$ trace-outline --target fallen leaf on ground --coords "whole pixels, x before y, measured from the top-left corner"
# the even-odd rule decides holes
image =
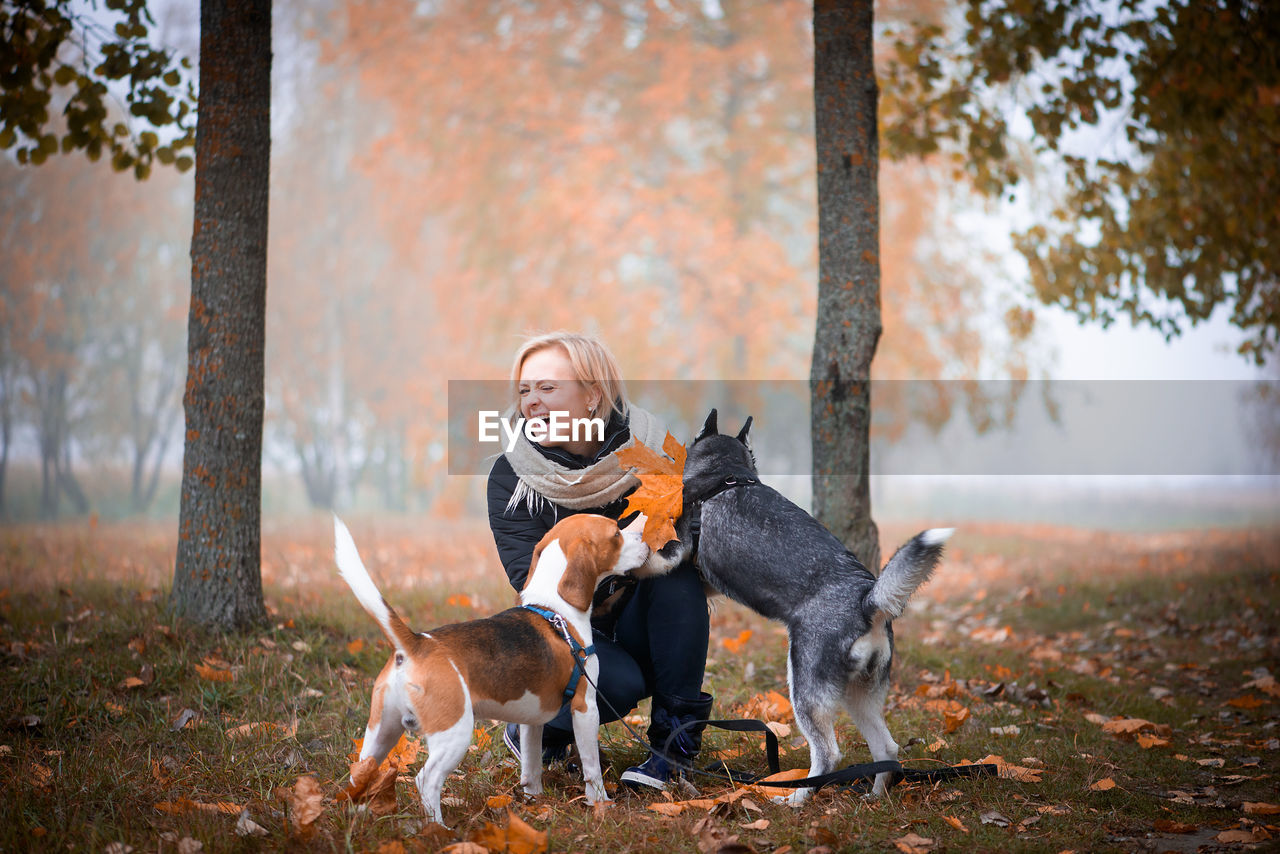
[[[190,724],[194,727],[192,723],[197,716],[196,712],[189,708],[185,708],[171,726],[171,731],[177,731],[182,729]]]
[[[347,800],[357,803],[368,803],[370,812],[376,816],[388,815],[395,812],[397,808],[395,789],[396,778],[400,769],[398,764],[385,762],[378,764],[374,757],[367,757],[351,766],[350,772],[351,782],[334,797],[336,802]]]
[[[298,779],[289,797],[291,810],[290,825],[292,834],[305,839],[315,833],[314,823],[323,810],[323,792],[314,777],[306,775]]]
[[[354,655],[359,653],[364,649],[365,643],[364,638],[356,638],[348,643],[346,646],[348,653]]]
[[[1248,694],[1228,700],[1224,705],[1243,709],[1251,710],[1261,707],[1266,702],[1252,694]]]
[[[943,814],[942,819],[947,823],[956,829],[964,833],[970,833],[969,829],[965,826],[961,820],[955,817]]]
[[[1243,687],[1247,689],[1254,688],[1272,697],[1280,698],[1280,686],[1274,676],[1267,674],[1244,684]]]
[[[248,809],[246,807],[240,814],[239,818],[235,826],[235,833],[239,836],[264,836],[268,835],[268,831],[264,828],[256,823],[250,818]]]
[[[511,795],[507,794],[502,794],[489,797],[486,802],[487,807],[495,809],[501,809],[510,805],[513,799]]]
[[[795,789],[787,787],[772,787],[761,784],[769,782],[783,782],[803,779],[808,776],[808,769],[802,768],[796,768],[783,771],[768,776],[758,781],[751,787],[761,794],[771,797],[788,794]]]
[[[1153,829],[1159,832],[1164,833],[1187,834],[1196,832],[1199,828],[1196,824],[1163,819],[1157,820],[1153,823]]]
[[[742,712],[744,717],[760,719],[766,721],[782,721],[791,716],[792,712],[791,704],[788,698],[776,691],[771,690],[765,693],[755,695],[744,704]]]
[[[1009,819],[998,811],[990,811],[983,813],[980,817],[981,823],[985,825],[994,825],[1000,827],[1008,827],[1011,823]]]
[[[988,755],[976,762],[963,760],[954,764],[959,767],[977,764],[982,765],[991,764],[997,767],[998,776],[1003,779],[1010,779],[1027,783],[1038,783],[1042,782],[1041,776],[1045,769],[1032,768],[1014,765],[1008,762],[998,755]]]
[[[1097,781],[1088,787],[1092,791],[1107,791],[1117,787],[1115,782],[1112,778],[1108,777]]]
[[[953,733],[957,730],[968,720],[971,715],[970,710],[966,707],[960,706],[959,708],[951,711],[944,712],[944,729],[945,733],[949,734]]]
[[[239,814],[244,808],[239,805],[228,802],[204,803],[180,797],[176,802],[162,802],[154,804],[154,808],[162,812],[175,815],[182,815],[196,812],[217,813],[233,815]]]
[[[896,848],[906,854],[925,854],[933,849],[935,843],[933,839],[922,837],[914,833],[908,833],[908,834],[893,841]]]
[[[1172,731],[1169,726],[1154,723],[1145,719],[1131,718],[1123,718],[1105,721],[1102,725],[1103,731],[1121,738],[1132,738],[1141,732],[1152,732],[1161,736],[1171,735]]]
[[[216,682],[229,682],[234,680],[234,675],[232,671],[208,666],[203,664],[195,664],[194,667],[199,677],[205,681]]]
[[[1163,738],[1155,735],[1151,735],[1144,733],[1139,733],[1136,739],[1139,746],[1145,749],[1149,749],[1157,747],[1168,747],[1171,743],[1169,739]]]
[[[1264,802],[1244,802],[1243,806],[1243,810],[1246,814],[1263,815],[1273,815],[1280,814],[1280,805]]]
[[[648,810],[667,816],[673,817],[683,812],[687,805],[680,803],[676,803],[661,801],[650,803],[647,807]]]
[[[1260,837],[1253,831],[1241,829],[1234,829],[1220,832],[1214,837],[1216,841],[1226,843],[1243,843],[1247,844],[1264,841],[1267,837],[1266,836]]]
[[[493,851],[501,851],[510,854],[545,854],[548,849],[548,834],[544,831],[539,831],[529,825],[512,812],[508,810],[508,820],[505,829],[489,822],[474,836],[472,841]]]
[[[772,822],[768,819],[761,818],[753,822],[740,825],[743,829],[766,831]]]
[[[257,733],[288,738],[296,734],[297,726],[296,721],[290,725],[284,725],[272,722],[254,722],[238,726],[226,732],[226,736],[232,739],[244,737]]]
[[[731,653],[736,654],[740,653],[743,646],[753,635],[752,629],[743,629],[736,638],[721,638],[720,645]]]

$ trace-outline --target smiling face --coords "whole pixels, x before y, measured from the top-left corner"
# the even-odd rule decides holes
[[[577,377],[567,352],[559,346],[550,346],[529,354],[521,365],[517,384],[520,414],[529,421],[546,420],[551,412],[567,412],[569,420],[594,418],[600,411],[601,393],[597,387],[583,382]],[[545,447],[560,447],[579,456],[589,456],[599,449],[600,443],[592,441],[553,441],[549,437],[540,443]]]

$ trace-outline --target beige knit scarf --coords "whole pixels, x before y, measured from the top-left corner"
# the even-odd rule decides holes
[[[519,481],[508,503],[508,510],[525,503],[531,514],[539,512],[543,499],[573,510],[582,510],[602,507],[616,500],[639,482],[635,476],[623,470],[616,457],[611,453],[590,466],[580,469],[567,468],[545,457],[521,433],[511,451],[505,453]],[[633,446],[637,441],[660,452],[666,433],[665,426],[650,413],[632,404],[629,408],[629,425],[631,436],[618,450]]]

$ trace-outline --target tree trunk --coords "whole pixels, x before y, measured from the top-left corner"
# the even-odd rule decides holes
[[[877,529],[871,517],[869,478],[870,368],[881,331],[880,303],[877,90],[873,57],[873,0],[814,0],[814,82],[819,220],[819,289],[816,332],[811,369],[811,425],[814,475],[813,500],[815,515],[869,567],[878,571],[880,559]]]
[[[200,101],[197,130],[195,208],[192,248],[192,291],[188,332],[188,375],[184,402],[186,433],[173,604],[177,614],[222,629],[253,626],[265,620],[260,571],[261,462],[264,403],[264,352],[270,127],[271,0],[201,0]]]

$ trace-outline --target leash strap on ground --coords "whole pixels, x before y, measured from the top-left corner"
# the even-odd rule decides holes
[[[661,752],[669,757],[671,745],[681,732],[695,726],[704,725],[737,732],[762,732],[766,738],[766,748],[769,770],[767,775],[748,775],[725,768],[723,772],[699,772],[724,776],[734,782],[782,788],[820,788],[827,785],[851,785],[872,780],[881,773],[891,773],[890,786],[903,782],[936,782],[948,779],[993,776],[999,772],[995,764],[980,764],[919,769],[904,768],[899,762],[890,760],[854,765],[826,774],[797,780],[779,781],[767,781],[762,778],[779,773],[779,754],[776,734],[762,721],[753,719],[739,720],[694,720],[684,722],[669,735]]]

